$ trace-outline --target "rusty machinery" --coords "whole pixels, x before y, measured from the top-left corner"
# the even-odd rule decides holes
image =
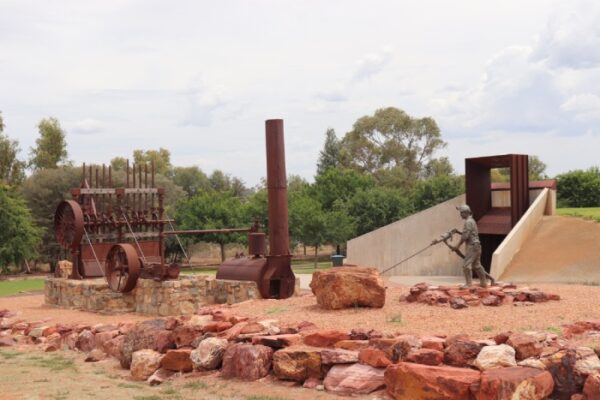
[[[82,187],[71,189],[73,199],[61,202],[55,213],[54,225],[56,239],[64,247],[70,250],[73,266],[70,278],[78,279],[104,276],[112,290],[119,292],[128,292],[134,288],[139,277],[158,280],[175,279],[179,276],[179,265],[164,263],[164,239],[165,235],[248,232],[248,256],[237,256],[227,260],[218,267],[217,279],[256,281],[262,298],[288,298],[294,293],[295,277],[291,269],[291,256],[289,248],[287,193],[283,131],[283,120],[267,120],[266,126],[268,210],[269,236],[269,254],[266,256],[266,237],[259,229],[258,222],[249,228],[237,228],[202,230],[174,230],[172,222],[164,212],[164,189],[155,187],[153,163],[148,170],[148,164],[126,166],[125,187],[112,188],[112,167],[83,167]],[[170,230],[164,229],[168,223]]]

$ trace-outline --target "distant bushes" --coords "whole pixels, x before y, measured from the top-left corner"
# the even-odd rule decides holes
[[[586,170],[574,170],[557,176],[557,195],[559,207],[596,207],[600,206],[600,168],[596,167],[592,167]]]

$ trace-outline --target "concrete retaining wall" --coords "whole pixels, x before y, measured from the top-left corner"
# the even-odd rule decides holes
[[[422,249],[443,233],[453,228],[462,229],[463,223],[455,207],[465,203],[465,194],[460,196],[351,240],[347,244],[347,254],[346,263],[350,264],[375,267],[382,271],[390,267],[401,260]],[[428,249],[419,255],[387,272],[385,276],[400,275],[461,275],[462,260],[457,256],[451,253],[445,244],[441,243]]]
[[[501,278],[504,271],[520,248],[544,215],[548,211],[552,212],[553,203],[555,207],[555,199],[550,192],[555,192],[545,188],[541,192],[536,198],[527,211],[503,241],[493,254],[490,272],[494,278]]]

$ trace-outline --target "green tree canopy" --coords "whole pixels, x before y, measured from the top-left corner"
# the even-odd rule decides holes
[[[464,177],[460,177],[445,175],[440,176],[436,176],[423,181],[418,182],[413,191],[413,199],[415,210],[420,211],[431,207],[464,193]]]
[[[170,154],[169,150],[163,148],[159,148],[159,150],[142,150],[138,149],[133,151],[133,155],[134,163],[138,164],[143,163],[150,163],[154,162],[155,173],[165,175],[170,175],[172,166],[170,159]]]
[[[114,157],[110,162],[113,171],[124,171],[126,168],[127,163],[127,159],[123,157]]]
[[[66,135],[59,122],[56,118],[50,117],[41,120],[38,126],[40,136],[36,141],[36,146],[32,148],[30,153],[31,157],[29,163],[31,167],[35,170],[47,168],[57,168],[60,164],[64,164],[68,163],[67,157],[68,155],[67,150]]]
[[[232,228],[249,226],[248,222],[243,220],[242,205],[239,198],[230,193],[204,192],[178,203],[175,208],[175,217],[179,229],[211,229]],[[225,261],[225,252],[224,248],[225,244],[234,242],[241,243],[245,242],[245,236],[237,233],[229,234],[217,234],[201,235],[197,239],[208,242],[219,243],[221,250],[221,260]]]
[[[409,215],[414,211],[411,199],[398,189],[378,187],[372,189],[358,191],[350,200],[347,206],[349,215],[354,218],[356,226],[356,234],[361,235],[368,232],[391,223],[399,219]]]
[[[3,229],[0,229],[0,270],[4,273],[8,272],[8,269],[11,264],[18,266],[23,263],[36,257],[38,245],[40,244],[42,232],[35,224],[32,215],[25,202],[18,194],[10,189],[4,184],[0,183],[0,225]]]
[[[5,126],[0,112],[0,183],[4,183],[8,185],[15,186],[19,185],[24,180],[26,164],[24,161],[18,159],[17,156],[20,150],[17,140],[12,140],[3,134],[4,127]]]
[[[349,156],[349,166],[359,171],[373,175],[378,179],[385,178],[386,182],[394,181],[389,175],[399,176],[398,180],[406,187],[411,187],[422,174],[425,166],[433,160],[436,151],[446,146],[441,137],[440,131],[434,119],[430,117],[416,118],[410,116],[402,110],[392,107],[377,109],[373,115],[361,117],[353,124],[353,129],[344,136],[342,143]]]
[[[316,176],[314,184],[311,189],[314,196],[321,204],[324,210],[332,210],[335,201],[340,200],[345,203],[359,190],[366,190],[375,187],[375,180],[370,176],[351,169],[329,168],[323,174]]]
[[[586,170],[574,170],[557,176],[557,199],[560,207],[596,207],[600,206],[600,167],[592,167]]]
[[[193,166],[189,167],[173,167],[172,178],[173,182],[182,188],[187,193],[188,197],[192,197],[202,191],[206,191],[211,189],[209,180],[206,174],[197,166]]]
[[[535,155],[528,156],[528,177],[530,181],[536,181],[540,180],[549,179],[545,172],[547,167],[547,166],[539,157]],[[491,173],[492,175],[492,182],[510,182],[510,168],[499,168],[497,169],[492,169]]]

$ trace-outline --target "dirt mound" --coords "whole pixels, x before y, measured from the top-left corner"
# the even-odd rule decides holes
[[[600,223],[576,218],[557,216],[548,216],[543,218],[513,260],[500,279],[506,281],[527,282],[600,283]]]

